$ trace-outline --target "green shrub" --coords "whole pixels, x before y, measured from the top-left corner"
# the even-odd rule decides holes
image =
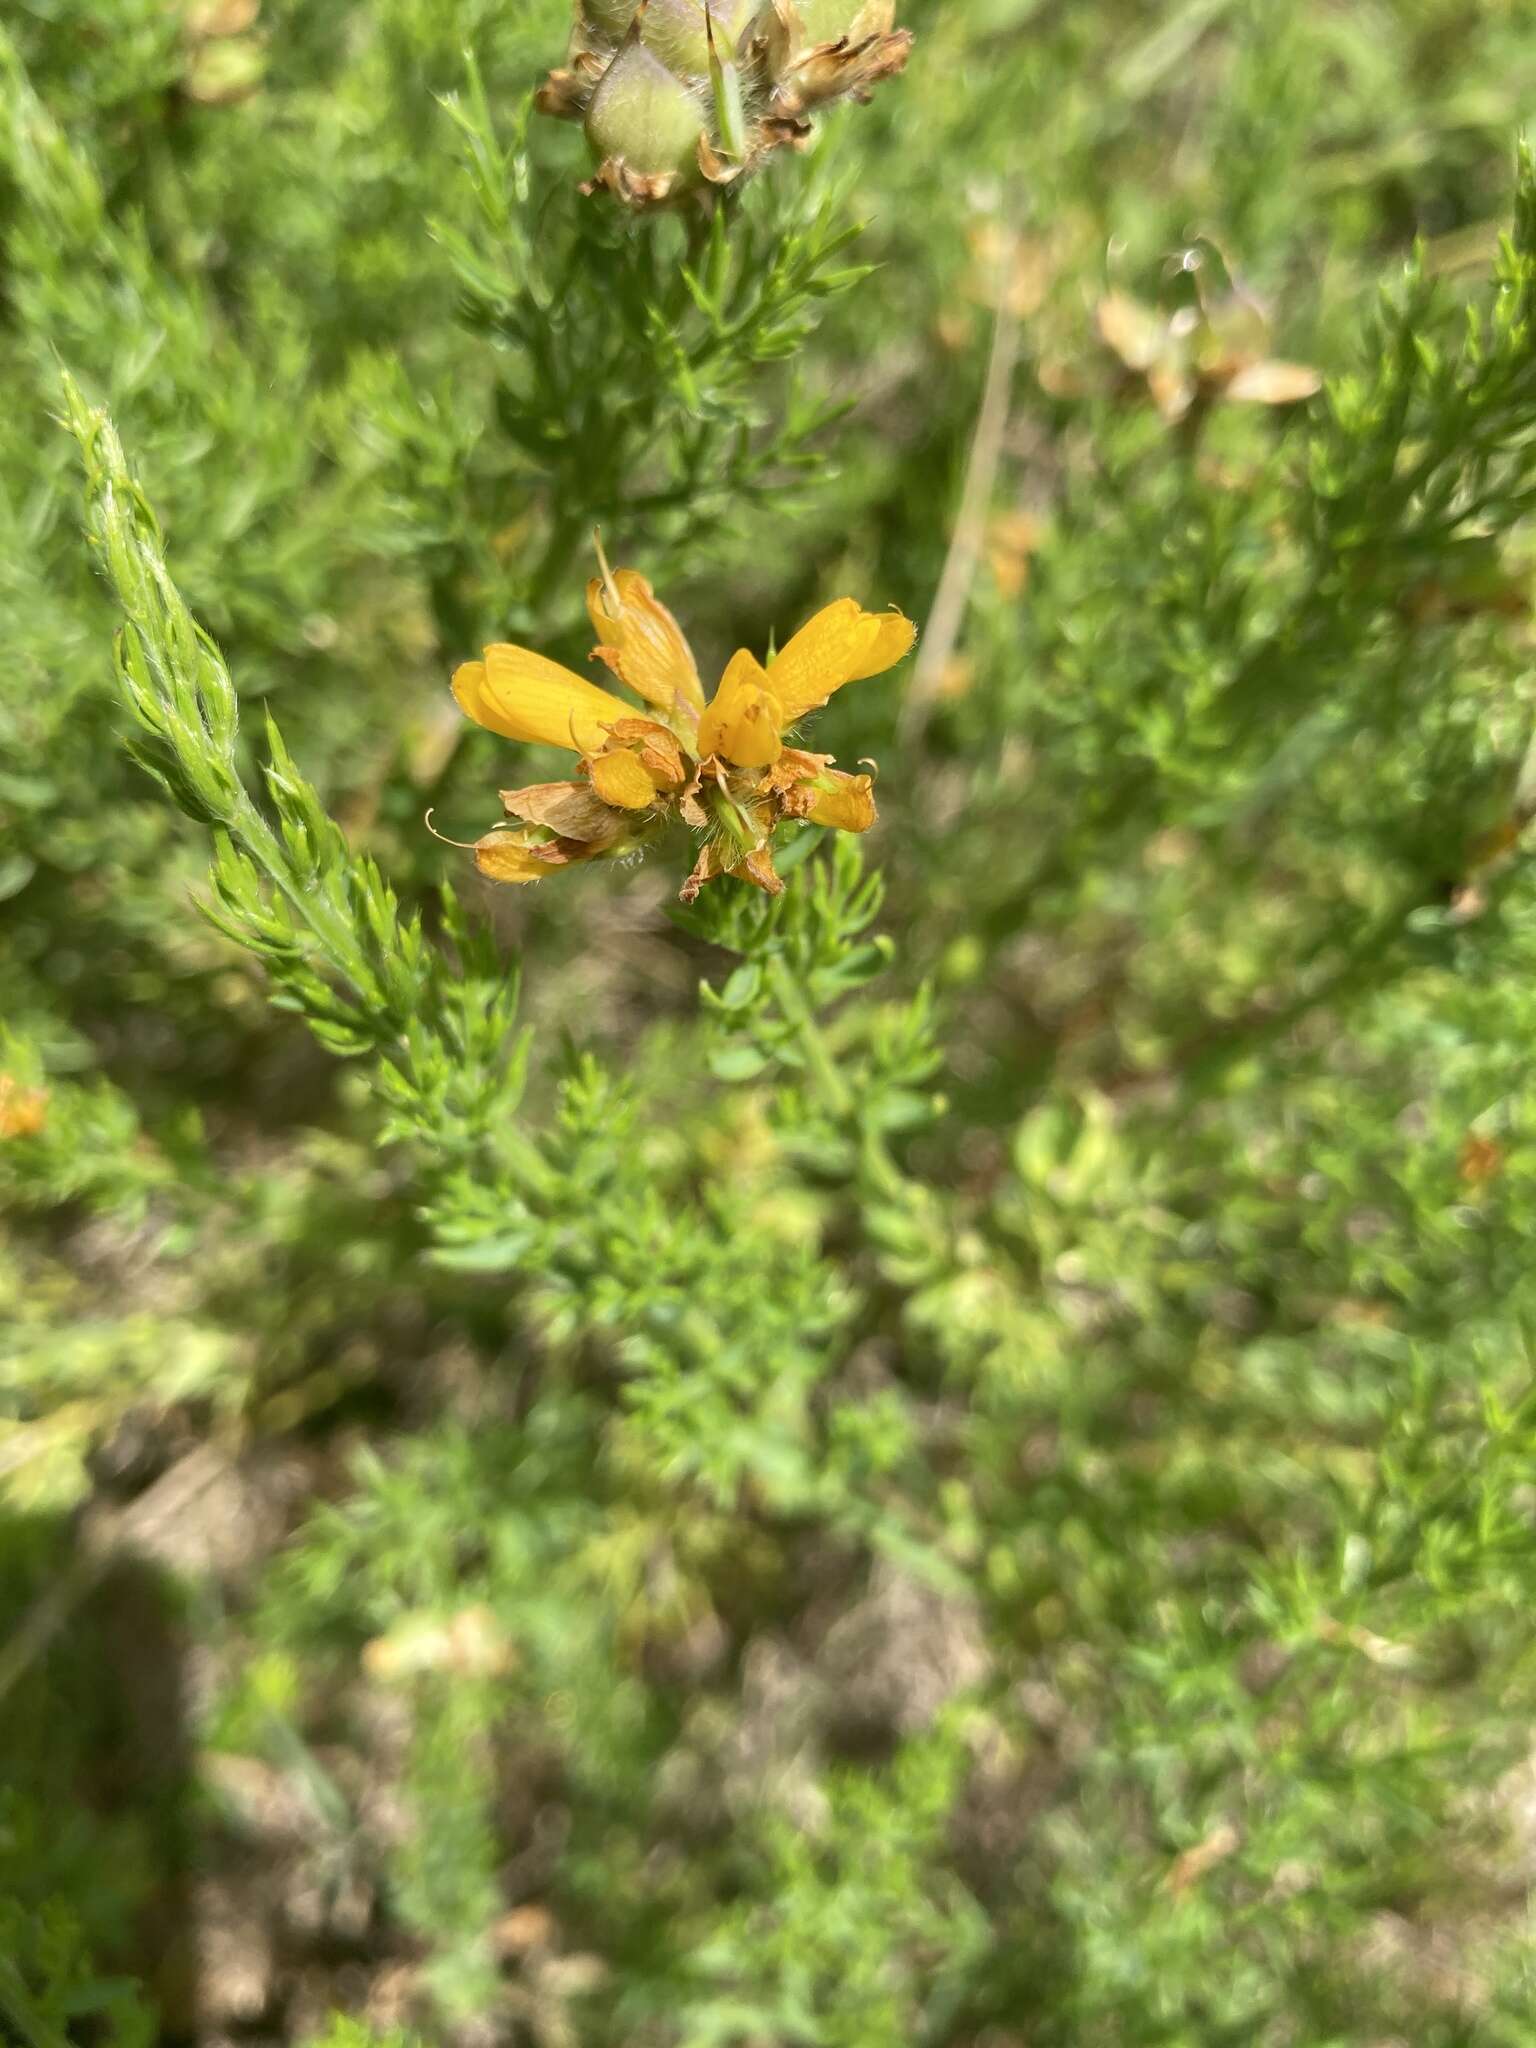
[[[723,201],[639,217],[574,191],[583,145],[529,105],[570,24],[556,0],[97,9],[27,0],[0,32],[0,600],[9,657],[0,670],[0,1463],[1,2013],[30,2046],[243,2036],[345,2048],[424,2041],[932,2048],[1514,2048],[1536,2021],[1528,1948],[1536,1160],[1530,517],[1536,506],[1536,175],[1510,142],[1535,78],[1528,9],[1447,6],[910,4],[911,66]],[[497,890],[464,854],[500,788],[572,772],[459,716],[449,675],[508,640],[584,672],[589,533],[686,617],[705,683],[845,594],[925,626],[914,663],[837,691],[810,743],[878,775],[868,840],[783,820],[778,896],[725,876],[683,905],[684,837]]]

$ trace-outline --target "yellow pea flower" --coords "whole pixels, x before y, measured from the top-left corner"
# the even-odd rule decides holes
[[[587,586],[588,611],[599,640],[592,655],[644,702],[644,716],[620,697],[529,649],[498,644],[456,670],[451,689],[466,716],[502,737],[563,747],[578,756],[576,779],[501,793],[508,820],[475,842],[476,865],[492,880],[521,884],[539,880],[557,867],[626,851],[676,817],[701,836],[701,852],[682,893],[686,901],[718,874],[734,874],[774,894],[783,886],[773,869],[771,840],[786,818],[862,833],[876,821],[871,777],[838,772],[828,756],[807,754],[786,741],[791,728],[848,683],[879,674],[906,657],[917,631],[899,612],[869,614],[852,598],[837,599],[804,624],[765,666],[746,648],[734,653],[707,703],[692,651],[676,620],[638,571],[610,569],[599,548],[600,575]]]

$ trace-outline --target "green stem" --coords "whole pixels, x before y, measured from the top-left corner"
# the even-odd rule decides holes
[[[395,1011],[376,978],[347,918],[314,889],[307,888],[290,860],[280,838],[270,826],[249,793],[242,789],[237,805],[223,826],[287,902],[298,920],[309,930],[332,969],[353,991],[374,1026],[381,1050],[392,1043],[411,1020]],[[231,752],[228,760],[233,773],[235,758]],[[350,848],[342,856],[351,862]]]
[[[30,2048],[71,2048],[67,2037],[53,2026],[37,2009],[14,1966],[0,1957],[0,2015]]]
[[[852,1094],[836,1067],[831,1052],[794,976],[781,953],[768,955],[767,968],[769,981],[782,1013],[793,1028],[817,1092],[828,1111],[839,1119],[851,1119],[855,1106]]]
[[[783,1016],[793,1028],[814,1086],[825,1108],[840,1122],[854,1122],[857,1105],[852,1091],[838,1071],[830,1049],[799,984],[781,953],[768,954],[766,964],[769,983]],[[880,1131],[866,1124],[858,1129],[859,1176],[867,1187],[890,1201],[907,1201],[914,1187],[894,1160]]]
[[[911,1199],[916,1184],[905,1175],[892,1157],[883,1134],[873,1128],[866,1128],[862,1134],[860,1154],[861,1177],[867,1186],[891,1202],[905,1203]]]
[[[584,509],[581,514],[561,513],[554,517],[544,552],[529,588],[529,603],[541,617],[548,608],[554,590],[568,575],[583,534],[592,524]]]
[[[733,797],[722,786],[707,783],[702,793],[705,807],[722,834],[737,848],[740,858],[750,854],[761,842],[760,834],[754,829]]]

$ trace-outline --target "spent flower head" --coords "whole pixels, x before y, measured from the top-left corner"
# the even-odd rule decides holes
[[[496,882],[530,883],[573,863],[624,854],[678,819],[700,837],[700,852],[681,894],[690,902],[706,881],[731,873],[773,894],[783,888],[772,861],[772,836],[786,818],[862,833],[876,818],[871,777],[836,770],[832,758],[787,744],[786,734],[845,684],[881,673],[910,652],[917,629],[897,611],[871,615],[851,598],[841,598],[814,615],[765,665],[746,649],[735,652],[708,700],[691,650],[676,620],[638,571],[611,571],[598,549],[602,573],[587,586],[588,611],[599,640],[592,654],[642,702],[643,709],[529,649],[501,643],[456,670],[452,692],[467,717],[505,738],[564,747],[579,756],[576,778],[500,792],[507,819],[473,844],[478,869]]]
[[[904,68],[913,37],[894,25],[894,0],[579,0],[567,66],[551,73],[536,102],[543,112],[581,122],[599,169],[582,190],[606,190],[637,210],[676,203],[748,176],[774,149],[805,146],[816,110],[840,98],[867,99],[876,83]]]
[[[1193,294],[1172,313],[1146,305],[1124,291],[1112,288],[1100,301],[1095,314],[1099,335],[1133,382],[1142,385],[1165,420],[1173,426],[1221,401],[1283,406],[1309,399],[1321,388],[1321,375],[1310,366],[1274,358],[1269,354],[1270,320],[1264,305],[1239,281],[1229,262],[1207,238],[1185,250],[1177,260],[1177,276]]]

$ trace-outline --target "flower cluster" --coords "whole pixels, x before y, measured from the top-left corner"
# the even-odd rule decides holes
[[[729,873],[776,894],[783,886],[774,869],[770,842],[785,818],[862,833],[876,816],[870,776],[837,771],[830,756],[807,752],[785,741],[792,727],[847,683],[880,673],[905,657],[915,641],[915,627],[898,612],[871,614],[846,597],[820,611],[765,665],[744,648],[732,657],[707,703],[692,652],[676,621],[644,577],[632,570],[611,571],[605,562],[586,593],[600,661],[643,702],[643,710],[530,649],[497,644],[457,670],[451,688],[460,707],[473,721],[509,739],[565,747],[579,756],[576,778],[501,792],[507,820],[474,843],[477,866],[494,881],[527,884],[576,862],[623,854],[677,818],[701,837],[700,852],[681,895],[690,902],[705,882]]]
[[[875,83],[903,69],[912,43],[910,32],[893,28],[894,0],[578,0],[568,67],[552,72],[536,101],[541,111],[583,123],[598,169],[584,191],[606,190],[636,210],[658,206],[740,180],[776,148],[805,146],[815,111],[840,97],[867,98]]]

